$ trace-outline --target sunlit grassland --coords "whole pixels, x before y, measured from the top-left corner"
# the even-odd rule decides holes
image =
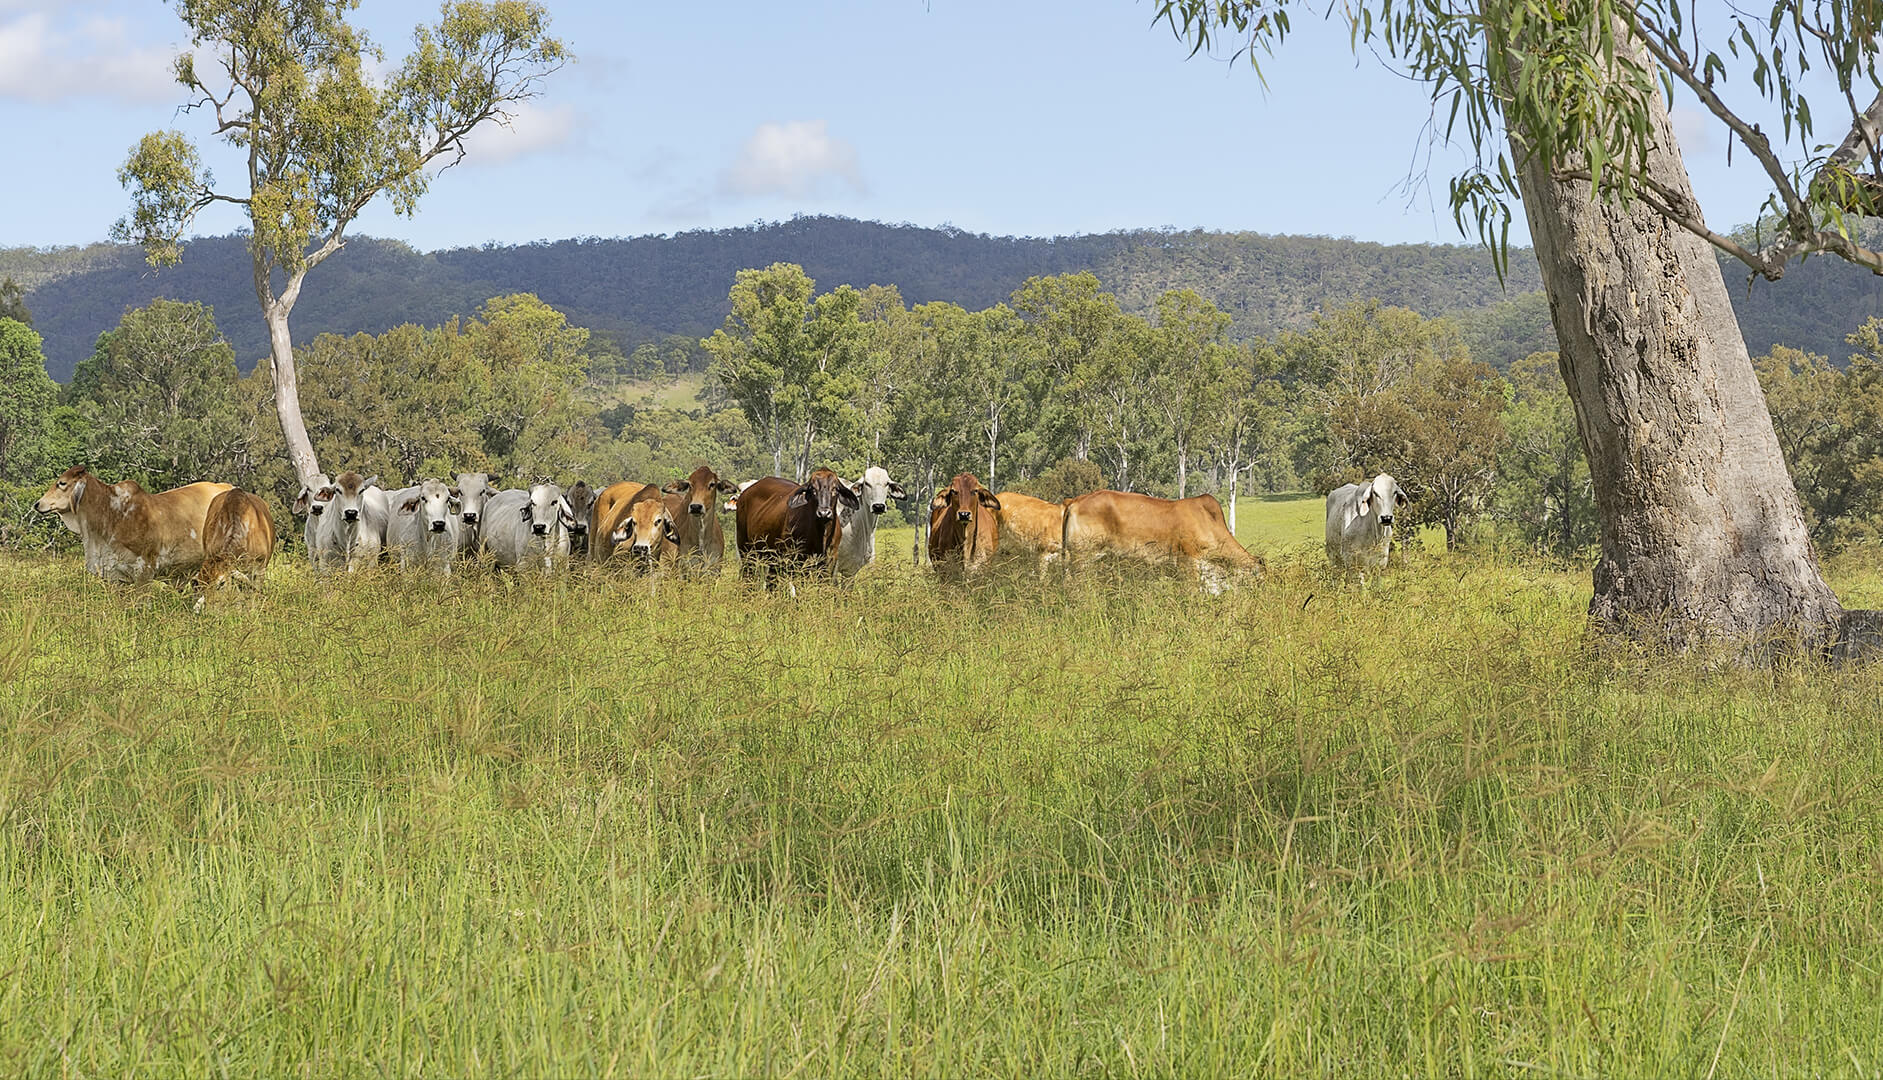
[[[1639,654],[1586,637],[1587,574],[1427,555],[1359,591],[1306,558],[1273,557],[1266,581],[1215,600],[1164,578],[939,585],[909,568],[907,532],[883,537],[888,560],[849,588],[766,595],[737,585],[466,575],[448,583],[378,574],[320,581],[284,557],[262,597],[222,598],[200,617],[174,591],[108,589],[70,561],[0,561],[0,1072],[12,1075],[1274,1075],[1873,1076],[1883,1064],[1883,677],[1800,664],[1747,673]],[[1833,567],[1846,596],[1883,596],[1883,576],[1854,562]]]

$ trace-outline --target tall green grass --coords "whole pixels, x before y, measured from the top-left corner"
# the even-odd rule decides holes
[[[201,617],[175,592],[103,587],[71,561],[0,564],[0,1072],[59,1076],[1331,1075],[1874,1076],[1883,1066],[1883,683],[1873,671],[1721,671],[1590,640],[1583,630],[1587,575],[1433,558],[1352,588],[1308,558],[1275,560],[1263,584],[1212,600],[1181,581],[1110,577],[1044,585],[1021,573],[973,587],[937,584],[907,567],[907,538],[851,588],[782,592],[591,577],[316,578],[283,559],[261,597],[220,597]]]

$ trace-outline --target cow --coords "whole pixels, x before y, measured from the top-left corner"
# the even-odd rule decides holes
[[[358,472],[348,471],[314,494],[325,502],[316,504],[320,509],[310,509],[310,519],[319,522],[309,560],[317,570],[343,566],[350,572],[374,566],[385,544],[390,512],[387,493],[380,487],[378,477],[362,478]]]
[[[929,561],[938,574],[949,577],[978,573],[998,551],[999,538],[997,518],[1002,503],[973,474],[964,472],[955,476],[947,487],[940,490],[931,503],[928,544]]]
[[[302,486],[289,509],[294,516],[304,519],[304,550],[310,561],[314,560],[318,544],[318,531],[320,522],[331,497],[321,493],[330,491],[333,486],[333,482],[325,473],[317,474]]]
[[[766,589],[775,588],[779,574],[800,568],[813,569],[828,565],[840,547],[842,526],[839,508],[860,506],[859,498],[831,469],[819,468],[802,484],[774,476],[756,481],[740,492],[735,518],[736,536],[743,578],[753,579],[764,569]]]
[[[133,480],[108,485],[81,466],[66,470],[34,504],[37,512],[58,514],[64,526],[81,536],[87,569],[109,582],[143,584],[160,574],[184,574],[197,568],[203,560],[202,535],[209,502],[233,486],[222,483],[199,482],[157,493],[147,492]]]
[[[619,524],[627,503],[636,497],[647,484],[640,481],[621,481],[606,486],[595,499],[590,516],[590,559],[598,563],[605,563],[613,552],[613,542],[609,537]]]
[[[402,568],[430,564],[448,576],[457,551],[461,522],[457,492],[440,480],[428,479],[419,484],[390,494],[388,500],[391,512],[387,535],[387,548],[399,558]]]
[[[195,607],[200,612],[204,606],[209,592],[233,581],[253,584],[258,589],[272,555],[276,537],[276,532],[270,509],[260,497],[239,488],[232,488],[214,497],[207,508],[203,534],[204,558],[195,577],[199,592]]]
[[[1193,568],[1207,591],[1219,595],[1231,576],[1262,572],[1262,561],[1244,549],[1229,531],[1218,500],[1207,494],[1175,501],[1127,492],[1099,491],[1065,501],[1061,551],[1070,567],[1083,566],[1103,557],[1120,556],[1151,563]]]
[[[722,479],[709,466],[701,465],[685,479],[674,481],[660,488],[663,494],[679,498],[669,501],[679,512],[674,523],[679,545],[679,556],[683,569],[706,577],[718,577],[724,555],[724,533],[717,511],[721,495],[737,495],[736,485]]]
[[[756,482],[756,480],[747,480],[739,483],[735,492],[728,496],[722,505],[721,510],[727,513],[736,513],[739,495]]]
[[[481,521],[487,499],[498,493],[494,474],[487,472],[456,474],[453,490],[458,500],[457,510],[461,524],[458,534],[458,554],[472,557],[478,552]]]
[[[891,479],[887,471],[880,467],[872,466],[854,483],[843,481],[857,497],[859,505],[853,509],[846,507],[840,509],[842,531],[836,559],[836,569],[840,580],[848,580],[875,559],[875,533],[878,517],[887,511],[889,498],[906,499],[906,491]]]
[[[1394,513],[1408,500],[1405,492],[1390,475],[1382,473],[1363,483],[1345,485],[1328,493],[1325,541],[1329,558],[1337,568],[1359,570],[1363,580],[1366,569],[1383,569],[1387,564],[1393,536]]]
[[[563,493],[572,519],[569,529],[570,554],[572,558],[585,558],[589,553],[593,510],[599,494],[598,490],[589,487],[585,481],[579,480]]]
[[[1064,505],[1016,492],[1008,491],[997,494],[999,509],[996,513],[1000,549],[1005,552],[1030,555],[1036,560],[1039,573],[1043,578],[1061,554],[1063,541]]]
[[[631,568],[638,572],[649,572],[674,563],[682,556],[682,546],[678,519],[686,515],[682,501],[684,496],[665,492],[651,484],[645,486],[626,502],[618,505],[611,517],[608,538],[616,555],[624,550],[629,554]]]
[[[509,568],[518,567],[528,561],[539,560],[544,572],[552,571],[557,560],[568,558],[574,514],[561,488],[553,483],[538,483],[529,488],[504,491],[493,496],[485,503],[480,544],[498,566]]]

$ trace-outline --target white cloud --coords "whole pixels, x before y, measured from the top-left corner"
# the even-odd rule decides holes
[[[92,17],[81,20],[55,19],[45,11],[31,11],[0,23],[0,98],[44,103],[91,97],[143,102],[176,99],[181,93],[170,71],[173,55],[168,47],[154,48],[134,43],[123,18]]]
[[[761,124],[745,142],[736,161],[719,176],[720,193],[747,197],[773,195],[800,198],[816,196],[840,181],[859,194],[866,192],[854,146],[829,134],[824,120]]]
[[[466,139],[467,165],[478,164],[488,165],[504,163],[562,146],[574,140],[581,125],[577,109],[567,104],[545,107],[525,102],[512,108],[507,123],[490,122],[478,128]]]

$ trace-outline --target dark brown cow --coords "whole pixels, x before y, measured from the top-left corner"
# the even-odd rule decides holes
[[[937,572],[946,577],[979,572],[996,553],[999,541],[998,514],[1001,508],[1000,500],[971,473],[960,473],[936,495],[931,505],[928,545],[929,562]]]
[[[261,498],[238,487],[215,496],[208,506],[203,532],[204,559],[195,578],[201,593],[196,604],[200,611],[208,593],[234,580],[254,585],[258,589],[272,555],[276,538],[275,526],[268,506]]]
[[[579,480],[563,494],[570,513],[570,521],[565,523],[568,530],[571,559],[586,558],[590,549],[590,531],[593,524],[593,512],[600,493],[590,487],[583,481]]]
[[[627,503],[638,495],[648,484],[638,481],[622,481],[606,486],[596,498],[590,514],[590,557],[597,562],[605,562],[613,553],[612,533],[620,524]]]
[[[1079,567],[1106,556],[1122,556],[1152,563],[1194,568],[1208,591],[1219,593],[1231,575],[1262,572],[1262,561],[1244,549],[1229,531],[1218,500],[1208,494],[1173,501],[1134,493],[1099,491],[1066,501],[1061,548],[1069,565]]]
[[[661,489],[665,493],[680,497],[677,505],[681,511],[676,524],[682,566],[689,572],[709,577],[719,576],[724,554],[723,527],[718,515],[722,496],[737,496],[737,486],[720,478],[709,466],[701,465],[686,479],[674,481]]]
[[[802,485],[779,477],[769,477],[751,484],[738,494],[735,522],[742,577],[754,578],[766,567],[766,588],[773,588],[780,573],[801,568],[819,568],[832,564],[841,540],[840,506],[854,510],[861,505],[857,495],[831,470],[819,468]]]
[[[638,572],[648,572],[675,561],[681,553],[675,518],[682,514],[678,497],[665,494],[654,485],[645,485],[632,498],[615,506],[611,513],[612,520],[605,535],[615,559],[627,558],[631,568]],[[595,540],[601,541],[605,534],[597,534]]]
[[[203,529],[209,503],[232,484],[200,482],[157,493],[147,492],[132,480],[108,485],[81,466],[69,469],[52,484],[34,506],[39,513],[57,513],[65,526],[82,537],[87,569],[108,581],[142,584],[156,575],[192,571],[203,561]]]

